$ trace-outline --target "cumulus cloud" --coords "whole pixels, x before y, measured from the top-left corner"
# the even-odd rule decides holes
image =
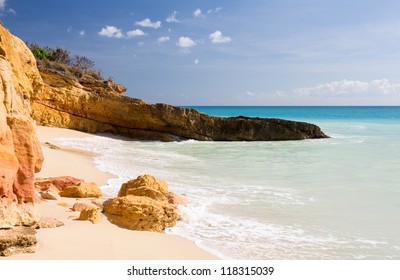
[[[177,43],[178,46],[182,48],[187,48],[185,49],[193,47],[196,45],[196,42],[193,41],[190,37],[186,37],[182,36],[183,37],[180,37],[178,42]]]
[[[82,30],[78,33],[82,36],[86,35],[85,34],[85,30]]]
[[[228,43],[232,41],[232,39],[231,38],[227,36],[223,36],[222,32],[218,30],[208,36],[210,37],[209,38],[212,42],[213,43],[217,44],[224,43]]]
[[[196,17],[202,17],[203,15],[201,9],[197,8],[193,13],[193,16]]]
[[[347,80],[335,81],[327,83],[321,84],[311,87],[304,87],[293,90],[297,95],[304,96],[322,96],[331,95],[335,96],[352,95],[356,94],[361,95],[374,95],[378,94],[383,95],[400,95],[400,84],[394,84],[390,83],[388,79],[382,79],[378,80],[374,80],[367,82],[360,81],[356,80]]]
[[[121,29],[118,28],[114,26],[110,26],[106,25],[106,27],[101,29],[101,31],[97,33],[101,36],[102,36],[110,38],[123,38],[124,36],[121,30]]]
[[[178,14],[177,10],[176,12],[175,10],[172,14],[167,17],[165,21],[169,23],[178,23],[180,22],[176,17]]]
[[[200,61],[198,61],[200,60],[196,58],[194,61],[194,64],[197,65],[198,65]]]
[[[164,43],[170,40],[170,37],[168,36],[161,36],[163,37],[159,37],[158,40],[159,43]]]
[[[135,22],[135,24],[140,26],[143,27],[148,27],[152,28],[157,29],[161,27],[161,21],[152,22],[149,18],[147,18],[143,20],[138,22]]]
[[[144,36],[149,35],[143,31],[139,29],[135,29],[135,30],[128,31],[126,34],[128,38],[138,37],[140,36]]]
[[[0,9],[4,9],[6,4],[6,0],[0,0]]]

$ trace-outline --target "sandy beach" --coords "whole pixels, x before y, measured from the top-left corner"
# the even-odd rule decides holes
[[[38,246],[36,253],[12,256],[6,259],[35,260],[120,260],[139,259],[143,260],[180,259],[185,260],[208,259],[217,259],[215,256],[199,248],[191,241],[175,235],[127,230],[110,223],[103,214],[98,224],[93,224],[88,221],[78,221],[79,212],[74,212],[68,207],[58,205],[64,203],[71,207],[78,199],[70,198],[62,198],[61,200],[53,201],[47,200],[36,205],[39,215],[46,217],[56,218],[66,224],[58,228],[44,229],[39,229],[37,234]],[[42,146],[45,159],[42,170],[36,177],[51,177],[67,175],[94,182],[103,187],[112,175],[97,170],[93,162],[93,154],[87,152],[60,146],[56,138],[75,137],[92,137],[88,134],[66,129],[43,127],[37,127],[37,132]],[[51,149],[48,144],[57,145],[61,149]]]

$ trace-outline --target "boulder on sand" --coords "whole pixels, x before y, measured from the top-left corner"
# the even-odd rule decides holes
[[[111,222],[121,227],[135,230],[159,232],[164,232],[165,228],[174,226],[179,217],[176,208],[170,203],[163,201],[158,201],[148,197],[128,195],[127,196],[119,197],[108,201],[105,206],[105,212],[110,222]]]
[[[168,193],[168,186],[166,182],[158,179],[151,175],[146,174],[139,176],[135,179],[127,182],[122,185],[118,195],[120,197],[128,195],[140,196],[144,196],[152,198],[156,200],[165,201],[167,200],[166,196]]]
[[[96,183],[93,183],[83,182],[78,185],[65,188],[60,194],[62,197],[83,198],[93,197],[97,198],[102,196],[102,192],[101,191],[98,187]]]

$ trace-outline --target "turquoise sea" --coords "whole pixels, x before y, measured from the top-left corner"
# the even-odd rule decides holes
[[[171,191],[186,195],[189,199],[190,204],[180,206],[182,221],[168,232],[189,238],[202,247],[225,259],[400,259],[400,107],[192,107],[202,112],[218,116],[239,116],[282,118],[315,123],[332,138],[327,139],[277,142],[201,142],[192,140],[172,143],[121,140],[100,136],[77,139],[62,139],[62,144],[101,153],[95,160],[100,169],[118,175],[102,188],[106,194],[115,195],[123,182],[142,174],[149,173],[167,181]]]

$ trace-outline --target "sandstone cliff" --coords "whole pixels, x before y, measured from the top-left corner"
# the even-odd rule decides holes
[[[36,223],[36,219],[31,210],[34,200],[34,173],[40,170],[43,159],[40,145],[36,136],[35,126],[30,116],[31,112],[30,99],[33,94],[41,92],[43,82],[36,66],[36,61],[32,54],[23,41],[15,37],[0,25],[0,228],[9,227],[15,225],[31,225]]]
[[[170,141],[184,139],[224,141],[254,141],[277,140],[295,140],[326,137],[319,127],[306,123],[274,119],[248,118],[244,117],[228,118],[213,117],[197,112],[196,110],[176,107],[164,104],[148,104],[141,100],[122,96],[115,86],[111,88],[106,82],[102,85],[95,81],[74,79],[52,71],[41,70],[41,74],[44,82],[43,90],[34,95],[32,101],[33,117],[40,125],[68,128],[94,133],[108,132],[137,139]]]

